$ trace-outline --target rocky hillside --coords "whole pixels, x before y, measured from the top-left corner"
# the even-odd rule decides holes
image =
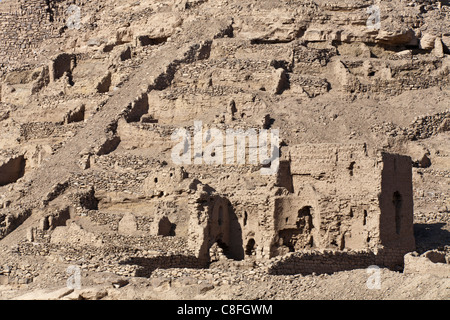
[[[426,266],[403,273],[383,269],[382,290],[367,290],[365,270],[349,270],[332,274],[283,276],[268,275],[266,261],[244,261],[213,264],[207,268],[197,265],[195,259],[180,264],[180,257],[192,255],[187,241],[189,197],[199,192],[198,182],[232,198],[255,196],[256,190],[267,197],[275,195],[276,178],[260,176],[258,166],[217,166],[188,164],[181,167],[173,163],[173,132],[180,128],[193,132],[195,120],[212,129],[265,128],[280,129],[281,155],[290,146],[306,143],[366,143],[370,148],[411,156],[413,162],[414,228],[418,256],[432,249],[449,258],[450,248],[450,5],[449,1],[403,0],[380,1],[314,0],[213,0],[115,1],[51,1],[37,13],[13,7],[10,0],[0,1],[0,21],[10,26],[0,45],[0,297],[93,299],[150,298],[295,299],[326,298],[383,298],[450,299],[449,271],[431,272]],[[79,267],[83,289],[56,291],[66,285],[70,265]],[[49,29],[36,41],[30,41],[30,29],[44,25]],[[31,23],[29,30],[10,19],[12,11]]]

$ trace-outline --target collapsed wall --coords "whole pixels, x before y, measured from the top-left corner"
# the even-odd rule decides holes
[[[408,274],[415,274],[413,273],[422,274],[428,274],[447,277],[450,273],[450,256],[443,251],[435,250],[430,250],[420,255],[416,252],[408,253],[405,257],[405,267],[404,272]]]

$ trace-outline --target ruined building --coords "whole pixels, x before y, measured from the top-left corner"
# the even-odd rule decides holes
[[[192,209],[189,235],[190,245],[197,253],[199,257],[208,259],[208,249],[216,242],[230,258],[242,259],[246,256],[256,256],[256,258],[270,258],[291,253],[302,253],[326,249],[341,252],[361,251],[361,255],[374,252],[374,259],[368,262],[375,265],[375,255],[380,251],[377,262],[391,267],[402,263],[404,253],[414,250],[413,219],[412,167],[410,157],[384,153],[371,155],[364,144],[346,145],[326,145],[301,145],[290,147],[277,178],[278,191],[270,197],[263,192],[241,197],[234,195],[228,201],[221,196],[208,196],[207,191],[201,192]],[[342,265],[350,269],[354,259],[355,266],[360,265],[357,256],[345,254],[342,258]],[[234,205],[233,197],[237,199],[238,205]]]

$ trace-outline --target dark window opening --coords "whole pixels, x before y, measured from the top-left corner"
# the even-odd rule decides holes
[[[340,246],[339,248],[340,250],[344,250],[345,248],[345,239],[346,233],[344,233],[343,235],[342,233]]]
[[[141,46],[155,45],[159,45],[164,43],[167,41],[168,37],[160,37],[154,38],[147,36],[139,36],[138,39],[140,43]]]
[[[348,168],[350,176],[353,176],[354,172],[353,172],[355,164],[355,162],[351,162]]]

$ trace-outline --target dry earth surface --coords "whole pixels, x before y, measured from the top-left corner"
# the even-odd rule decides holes
[[[0,1],[0,36],[0,161],[0,299],[287,299],[450,299],[450,5],[449,1],[363,1],[195,0],[11,1]],[[364,145],[369,149],[411,156],[415,253],[406,255],[402,268],[380,268],[381,288],[368,289],[367,282],[371,274],[359,266],[331,272],[275,275],[268,272],[273,262],[262,249],[266,234],[258,229],[272,198],[290,194],[288,185],[276,177],[260,175],[258,165],[176,165],[171,158],[175,143],[170,136],[178,128],[194,129],[194,121],[201,121],[205,127],[224,129],[279,128],[282,160],[292,153],[290,147],[303,144]],[[199,236],[189,214],[209,200],[234,205],[246,259],[225,258],[219,247],[211,264],[201,267],[195,257]],[[367,24],[373,17],[373,4],[380,10],[380,29]],[[377,179],[362,169],[361,181],[375,185]],[[10,12],[19,12],[25,25],[10,19]],[[338,185],[337,189],[359,190],[360,184]],[[76,283],[78,269],[82,286],[71,290],[67,285]],[[340,223],[329,228],[329,234],[340,234]],[[317,249],[346,249],[343,240],[334,246]],[[276,250],[282,256],[289,249],[280,245]]]

